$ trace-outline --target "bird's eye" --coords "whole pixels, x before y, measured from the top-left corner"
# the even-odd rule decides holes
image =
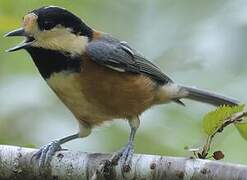
[[[55,26],[53,22],[49,21],[44,21],[43,24],[44,29],[46,30],[50,30],[51,29]]]

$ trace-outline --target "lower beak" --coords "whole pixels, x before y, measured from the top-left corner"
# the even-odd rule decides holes
[[[31,45],[34,41],[35,39],[27,35],[27,34],[24,29],[25,28],[21,28],[14,30],[4,35],[4,37],[22,36],[26,37],[26,40],[25,40],[19,44],[14,47],[7,50],[5,51],[9,52],[13,52],[21,49],[24,49],[31,46]]]

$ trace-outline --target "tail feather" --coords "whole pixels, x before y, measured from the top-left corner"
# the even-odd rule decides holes
[[[210,104],[217,106],[224,105],[229,105],[231,106],[238,105],[240,102],[234,99],[223,96],[218,94],[203,90],[191,87],[181,86],[180,87],[180,91],[184,93],[181,94],[184,94],[183,98],[187,98],[189,99],[198,101]]]

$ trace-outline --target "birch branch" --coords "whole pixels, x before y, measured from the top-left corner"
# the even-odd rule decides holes
[[[222,162],[187,158],[170,157],[166,157],[150,155],[135,155],[133,159],[132,168],[129,172],[123,172],[120,167],[120,165],[112,167],[113,166],[103,166],[103,162],[111,156],[110,154],[89,153],[66,151],[57,152],[53,158],[49,169],[43,169],[41,173],[35,162],[31,163],[31,158],[36,149],[32,149],[14,146],[0,145],[0,179],[27,180],[41,179],[70,180],[91,180],[95,179],[122,180],[169,180],[185,179],[200,180],[212,179],[217,180],[247,180],[247,166]]]

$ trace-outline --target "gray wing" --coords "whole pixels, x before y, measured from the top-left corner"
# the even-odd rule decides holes
[[[129,72],[141,74],[144,74],[161,84],[165,84],[172,81],[169,77],[164,74],[159,68],[149,61],[142,56],[133,49],[125,42],[121,42],[117,40],[113,39],[107,40],[101,39],[103,40],[94,41],[90,42],[87,47],[86,50],[87,55],[94,61],[99,64],[120,72]]]

